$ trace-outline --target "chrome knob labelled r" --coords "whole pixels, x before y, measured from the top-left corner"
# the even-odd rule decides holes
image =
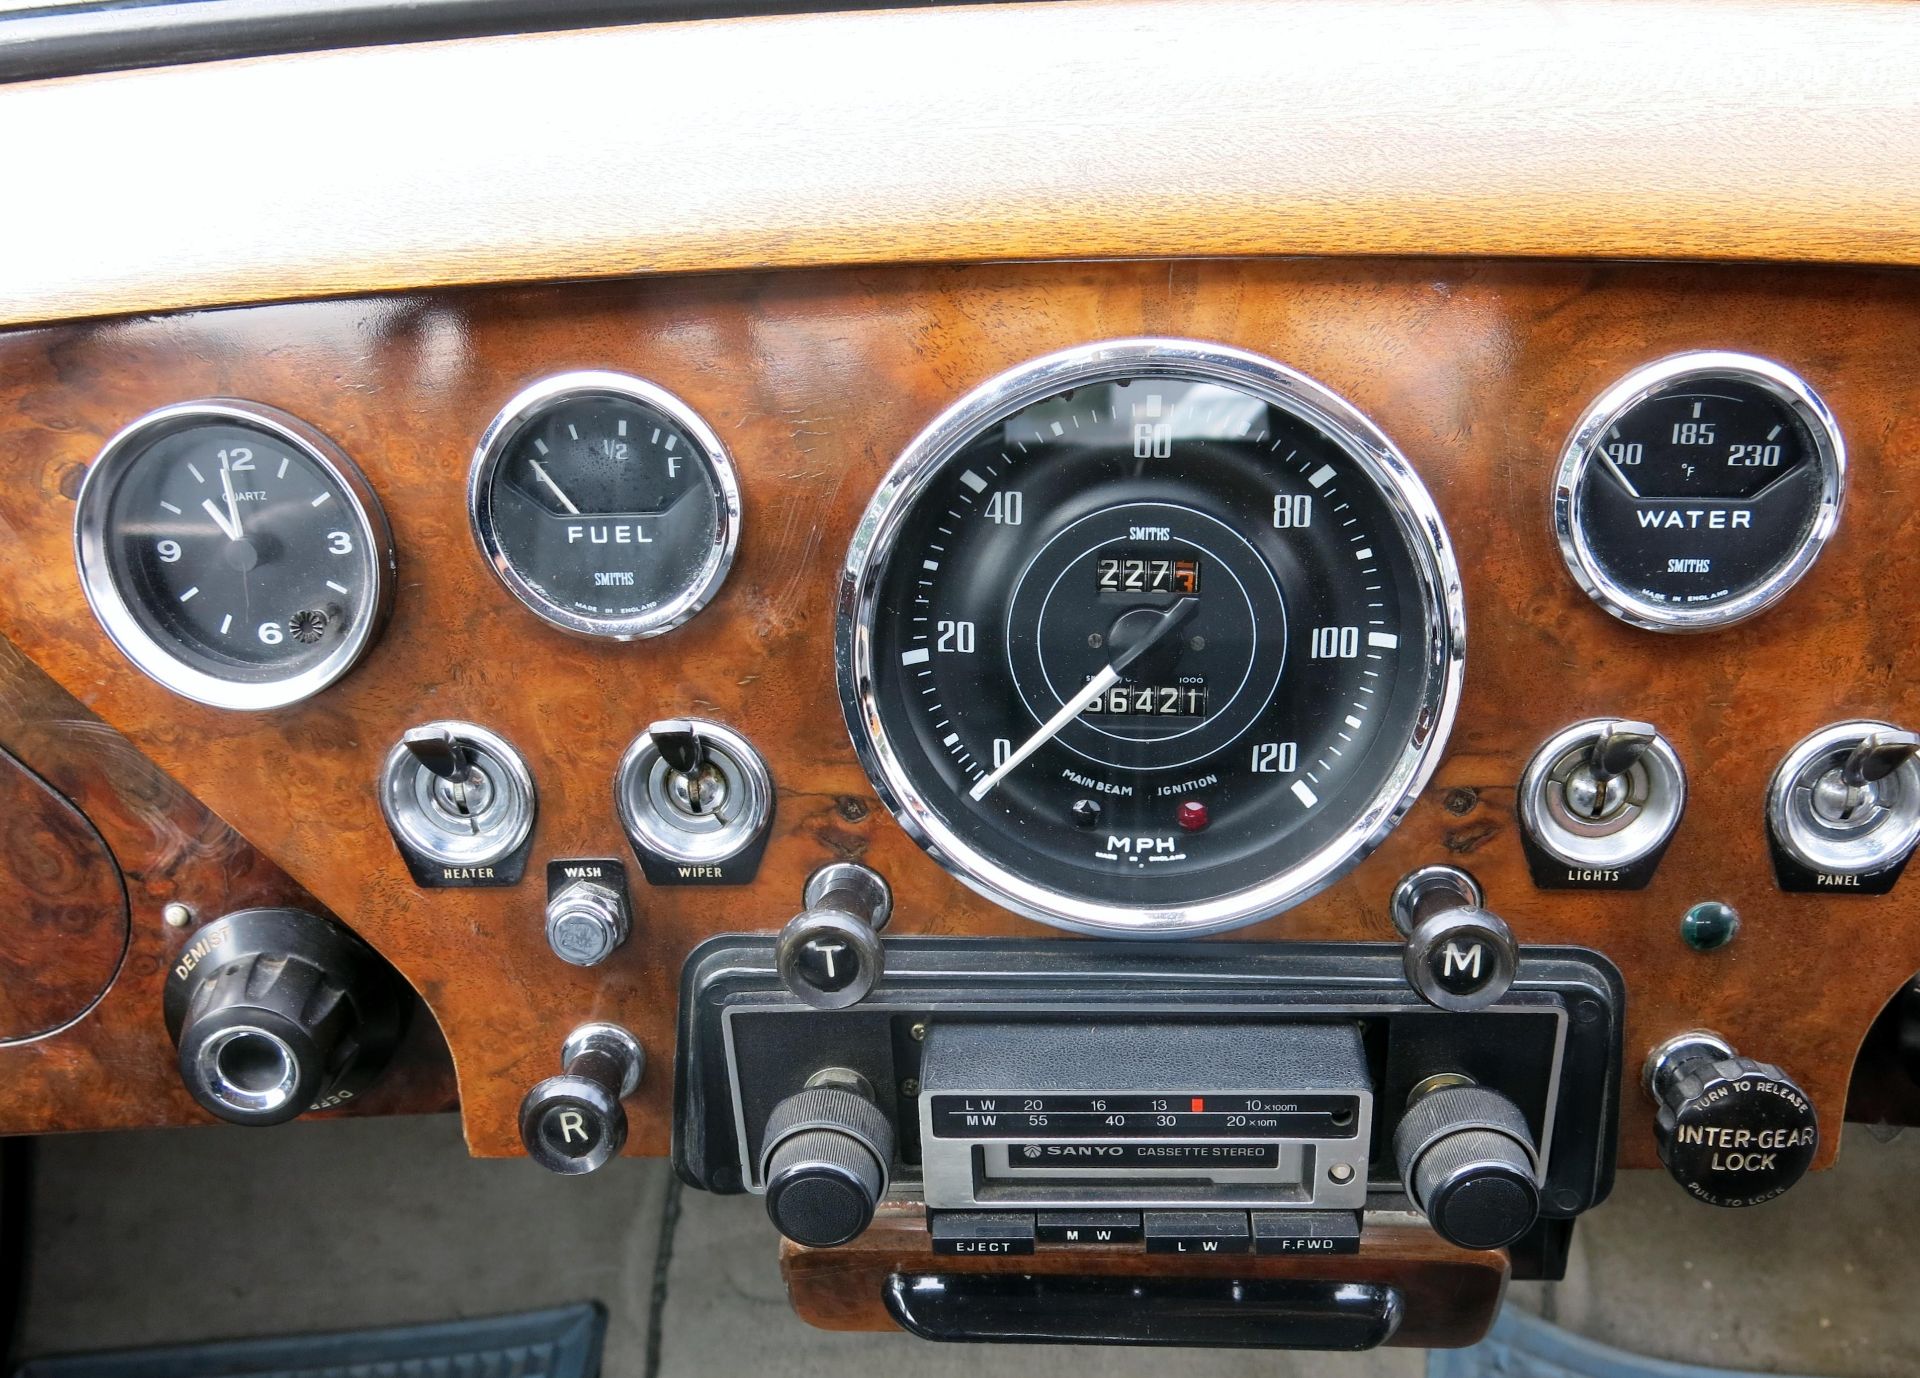
[[[543,1167],[562,1175],[581,1175],[595,1171],[619,1153],[627,1138],[628,1124],[623,1101],[634,1094],[642,1080],[646,1061],[643,1047],[626,1029],[609,1023],[591,1023],[575,1029],[563,1043],[562,1073],[537,1083],[522,1101],[518,1118],[521,1137],[528,1154]]]

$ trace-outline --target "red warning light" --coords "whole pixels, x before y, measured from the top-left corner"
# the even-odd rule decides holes
[[[1206,804],[1197,800],[1184,800],[1178,806],[1176,816],[1178,827],[1189,832],[1197,832],[1205,829],[1209,825],[1210,817]]]
[[[1193,1097],[1190,1103],[1192,1113],[1203,1113],[1205,1108],[1204,1103],[1204,1099],[1200,1097]]]

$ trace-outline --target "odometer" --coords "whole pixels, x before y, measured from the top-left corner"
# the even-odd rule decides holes
[[[1845,467],[1844,443],[1829,411],[1801,378],[1772,361],[1739,354],[1701,352],[1671,357],[1636,371],[1602,395],[1585,413],[1563,453],[1555,490],[1554,520],[1562,551],[1575,580],[1609,613],[1637,627],[1672,632],[1707,630],[1743,621],[1775,603],[1810,567],[1838,521]]]
[[[883,798],[921,845],[977,890],[1030,917],[1084,930],[1180,934],[1217,931],[1272,915],[1330,883],[1383,837],[1430,775],[1452,719],[1465,643],[1458,574],[1431,498],[1385,436],[1349,405],[1291,369],[1230,348],[1173,341],[1122,341],[1043,358],[987,383],[939,418],[897,461],[861,523],[844,574],[839,650],[841,694],[856,745]]]

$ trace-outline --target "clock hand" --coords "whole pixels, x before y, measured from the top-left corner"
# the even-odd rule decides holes
[[[231,522],[230,537],[235,540],[242,539],[243,529],[226,452],[222,451],[221,474],[228,512]]]
[[[983,799],[996,785],[1042,746],[1055,737],[1069,722],[1122,677],[1128,667],[1190,617],[1199,605],[1196,596],[1186,596],[1166,608],[1150,628],[1112,656],[1107,667],[1096,675],[1025,741],[996,769],[973,786],[969,795],[976,800]]]
[[[228,513],[215,505],[211,499],[203,499],[202,506],[218,527],[229,540],[236,541],[242,539],[242,534],[235,520],[231,519]]]

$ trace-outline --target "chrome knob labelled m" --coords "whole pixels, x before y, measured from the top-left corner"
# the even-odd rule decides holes
[[[1408,982],[1426,1001],[1445,1011],[1473,1011],[1497,1002],[1509,989],[1518,967],[1518,945],[1505,921],[1485,908],[1480,885],[1464,871],[1450,866],[1429,866],[1407,875],[1396,888],[1391,901],[1394,923],[1405,939],[1403,959]]]

